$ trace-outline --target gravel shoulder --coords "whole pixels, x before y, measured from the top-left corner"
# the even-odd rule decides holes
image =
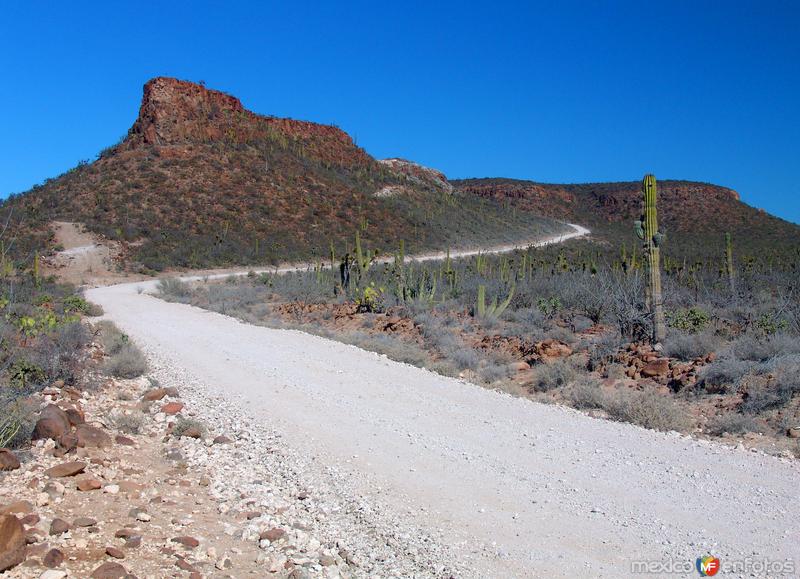
[[[632,560],[686,562],[708,552],[728,562],[747,558],[800,559],[800,504],[796,490],[800,466],[795,462],[673,434],[652,432],[630,425],[594,419],[569,409],[533,403],[415,368],[357,348],[299,332],[246,325],[234,319],[185,305],[165,302],[144,293],[154,281],[91,289],[86,297],[104,307],[106,314],[148,350],[159,379],[181,385],[184,398],[204,410],[209,419],[245,424],[255,439],[268,439],[298,480],[329,503],[325,532],[352,538],[354,551],[368,553],[384,544],[364,566],[377,576],[541,577],[578,576],[618,577],[630,575]],[[256,467],[260,456],[253,452],[239,468]]]

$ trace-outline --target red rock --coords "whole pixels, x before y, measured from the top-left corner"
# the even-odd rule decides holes
[[[19,565],[25,559],[27,547],[26,537],[24,529],[22,524],[16,516],[10,515],[0,516],[0,573]]]
[[[121,435],[117,435],[115,438],[115,442],[118,444],[126,446],[134,446],[136,442],[132,439],[128,437]]]
[[[170,415],[174,415],[180,412],[184,407],[183,403],[177,402],[169,402],[171,403],[164,404],[161,408],[161,412]]]
[[[59,448],[63,449],[65,454],[70,451],[75,449],[78,445],[78,437],[74,434],[66,433],[58,438],[57,443]]]
[[[77,481],[77,489],[84,492],[102,489],[102,483],[96,479],[92,478],[84,478]]]
[[[189,426],[181,435],[181,437],[185,437],[189,438],[198,439],[202,437],[202,433],[199,428],[193,426]]]
[[[142,539],[142,535],[135,535],[125,538],[125,547],[130,548],[137,548],[141,545]]]
[[[102,564],[94,570],[90,577],[93,579],[126,579],[131,577],[125,568],[121,564],[110,562]]]
[[[668,375],[670,369],[669,366],[669,360],[665,359],[659,359],[650,362],[642,368],[641,372],[643,376],[652,378],[659,377],[664,377]]]
[[[115,538],[124,538],[126,539],[133,536],[137,535],[139,532],[134,529],[128,528],[124,528],[115,532]]]
[[[247,520],[251,520],[259,517],[263,514],[259,511],[250,511],[245,513],[245,516]]]
[[[62,534],[68,531],[71,527],[68,522],[62,519],[58,518],[54,518],[50,526],[49,534],[53,536]]]
[[[55,405],[51,404],[43,408],[39,419],[34,427],[31,437],[32,440],[47,439],[47,438],[56,439],[63,434],[70,431],[70,424],[68,416],[64,410]]]
[[[570,356],[572,354],[572,350],[566,343],[553,339],[548,339],[535,344],[535,349],[539,356],[546,360],[556,359]]]
[[[0,471],[8,471],[15,470],[20,468],[20,463],[18,459],[14,453],[8,449],[4,448],[0,448]]]
[[[39,523],[41,519],[39,515],[35,513],[30,514],[26,515],[21,519],[21,523],[26,526],[34,526]]]
[[[170,540],[173,542],[178,543],[189,549],[193,549],[199,546],[199,540],[193,537],[189,536],[178,536],[180,537],[175,537]]]
[[[111,557],[117,559],[124,559],[125,555],[123,551],[118,548],[111,546],[107,546],[105,550],[106,554]]]
[[[176,562],[176,566],[182,570],[191,573],[198,573],[195,567],[182,558],[178,558]]]
[[[159,401],[164,398],[167,394],[166,388],[159,388],[155,389],[152,389],[145,392],[142,397],[142,400],[150,402]]]
[[[65,558],[63,552],[58,549],[54,548],[45,554],[42,560],[44,566],[52,569],[59,566],[63,563]]]
[[[52,478],[57,478],[74,476],[84,471],[87,465],[85,462],[77,461],[63,463],[50,468],[44,471],[44,474]]]
[[[77,527],[82,527],[80,528],[90,527],[96,525],[97,521],[95,519],[88,517],[77,517],[72,523]]]
[[[26,515],[33,512],[33,505],[29,501],[21,500],[0,508],[0,515]]]
[[[266,539],[272,542],[282,539],[286,534],[285,530],[278,528],[272,528],[259,534],[259,539]]]
[[[219,435],[213,439],[213,443],[216,444],[229,444],[233,442],[233,440],[228,437],[224,435]]]
[[[107,448],[113,445],[110,435],[102,429],[85,424],[82,424],[76,427],[75,433],[78,439],[78,447],[103,448]]]
[[[65,411],[70,425],[75,426],[85,423],[85,418],[84,414],[80,409],[74,408],[69,408]]]

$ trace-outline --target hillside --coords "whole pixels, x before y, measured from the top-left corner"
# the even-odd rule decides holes
[[[245,109],[237,98],[190,82],[157,77],[146,84],[138,117],[122,141],[102,151],[95,162],[87,162],[3,204],[5,209],[13,209],[26,232],[39,231],[41,240],[49,234],[48,224],[56,220],[83,223],[89,231],[123,243],[125,267],[150,271],[172,267],[203,267],[236,264],[265,264],[327,256],[332,242],[340,256],[358,228],[369,246],[392,251],[403,238],[409,251],[536,236],[556,231],[562,226],[526,213],[508,211],[499,203],[474,197],[456,200],[444,176],[399,158],[380,163],[354,144],[351,137],[337,127],[255,114]]]
[[[743,203],[735,191],[718,185],[678,180],[659,180],[659,223],[668,236],[665,250],[668,254],[701,258],[710,256],[719,257],[724,232],[731,232],[738,249],[753,254],[767,254],[793,252],[800,248],[800,227]],[[586,225],[599,237],[615,246],[634,242],[633,221],[639,218],[641,209],[641,185],[639,181],[608,183],[570,184],[547,184],[530,181],[499,178],[452,180],[457,192],[509,203],[515,207],[542,215]]]

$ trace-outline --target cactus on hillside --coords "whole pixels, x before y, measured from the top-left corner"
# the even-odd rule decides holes
[[[486,301],[486,286],[481,284],[478,288],[477,302],[474,314],[481,319],[495,319],[500,317],[510,304],[515,292],[515,286],[513,283],[506,299],[502,302],[498,304],[498,299],[496,295],[491,304],[487,306]]]
[[[728,279],[731,294],[735,294],[735,286],[734,269],[732,247],[732,240],[730,232],[725,232],[725,267]]]
[[[658,230],[657,211],[657,185],[655,175],[647,174],[642,181],[644,208],[642,219],[634,223],[636,233],[643,242],[643,250],[646,257],[648,274],[646,288],[646,302],[653,319],[652,339],[655,344],[664,341],[666,331],[661,284],[660,257],[660,247],[665,236]]]

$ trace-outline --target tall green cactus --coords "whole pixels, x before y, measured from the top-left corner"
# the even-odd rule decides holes
[[[646,302],[653,319],[652,339],[655,344],[665,340],[666,330],[661,283],[660,258],[660,246],[665,236],[658,230],[657,209],[657,185],[655,175],[648,174],[643,179],[642,186],[644,201],[644,209],[642,219],[635,222],[635,231],[643,243],[643,250],[646,256],[648,276],[646,290]]]
[[[478,288],[477,302],[475,312],[478,318],[485,319],[495,319],[500,317],[510,304],[515,292],[515,286],[513,283],[507,297],[503,302],[498,304],[498,299],[496,296],[492,303],[487,306],[486,301],[486,289],[484,285],[479,285]]]
[[[730,232],[725,232],[725,266],[730,288],[731,294],[735,294],[735,286],[734,269],[732,247],[732,240]]]

